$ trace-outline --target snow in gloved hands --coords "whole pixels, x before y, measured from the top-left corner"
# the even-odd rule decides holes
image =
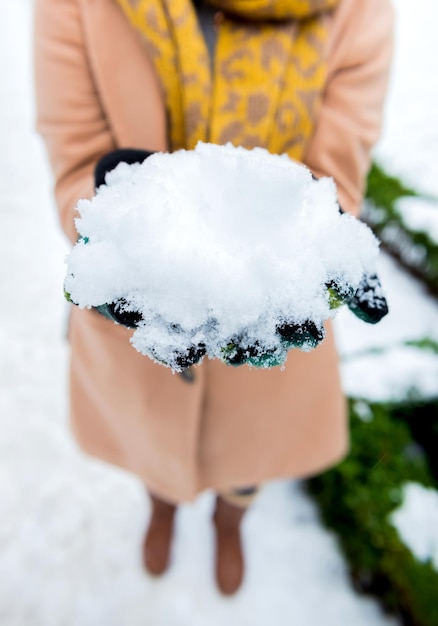
[[[260,147],[253,150],[199,143],[195,150],[153,154],[141,164],[120,164],[106,176],[106,184],[101,186],[93,199],[79,201],[76,225],[80,238],[68,258],[65,288],[70,299],[81,307],[105,309],[114,318],[136,329],[130,341],[139,352],[179,372],[206,356],[235,365],[245,363],[261,367],[283,364],[290,348],[313,349],[324,336],[323,322],[333,316],[336,307],[352,298],[365,276],[374,274],[379,244],[367,226],[347,214],[340,214],[334,181],[329,178],[314,179],[308,169],[285,156],[273,155]]]

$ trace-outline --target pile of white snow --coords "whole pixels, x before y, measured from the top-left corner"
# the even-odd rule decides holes
[[[275,353],[280,364],[286,359],[287,349],[276,331],[279,323],[300,324],[310,321],[319,327],[332,316],[327,285],[333,281],[341,292],[355,291],[364,273],[373,273],[378,252],[378,241],[366,226],[351,216],[340,214],[333,179],[315,180],[308,169],[284,156],[272,155],[260,148],[253,150],[199,143],[195,150],[153,154],[141,164],[120,164],[106,179],[92,200],[82,200],[77,207],[80,214],[76,226],[81,238],[69,257],[65,287],[72,300],[81,307],[92,307],[120,301],[127,310],[140,312],[142,319],[131,340],[137,350],[164,364],[175,366],[175,354],[181,354],[190,346],[204,346],[209,358],[221,357],[230,342],[243,341]]]
[[[430,562],[436,571],[438,571],[438,491],[414,482],[404,484],[403,503],[391,516],[391,522],[398,532],[403,542],[410,550],[418,561],[425,562]]]

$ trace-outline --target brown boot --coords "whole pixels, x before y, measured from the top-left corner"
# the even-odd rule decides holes
[[[240,529],[240,525],[246,509],[241,507],[235,506],[218,495],[213,520],[216,530],[216,580],[220,591],[226,595],[232,595],[238,590],[242,582],[244,571],[244,562],[241,542]]]
[[[148,572],[155,576],[163,574],[167,569],[169,564],[170,550],[173,533],[174,518],[176,509],[175,505],[164,501],[154,495],[150,494],[152,510],[148,529],[143,544],[143,563]]]

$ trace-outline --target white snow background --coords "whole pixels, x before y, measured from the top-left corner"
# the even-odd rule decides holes
[[[173,566],[163,580],[153,581],[141,570],[140,545],[150,511],[140,483],[130,475],[82,456],[71,437],[67,426],[66,383],[68,347],[65,341],[65,305],[62,295],[66,247],[59,230],[51,190],[51,181],[43,147],[35,135],[31,67],[31,0],[16,0],[0,4],[0,129],[2,140],[0,159],[1,232],[0,265],[1,302],[0,313],[0,625],[5,626],[122,626],[224,626],[290,626],[384,625],[397,623],[383,615],[374,600],[358,597],[353,592],[334,536],[322,528],[315,505],[303,494],[300,484],[280,481],[267,486],[245,519],[244,536],[249,571],[242,591],[232,599],[222,599],[213,584],[213,537],[210,522],[212,494],[205,494],[193,505],[183,506],[178,514]],[[436,160],[438,153],[438,85],[433,79],[438,48],[436,33],[438,6],[434,0],[397,0],[397,55],[384,135],[378,152],[389,168],[433,193],[436,189]],[[395,348],[402,340],[438,335],[438,308],[421,287],[399,271],[390,259],[382,259],[380,271],[392,309],[389,317],[372,329],[344,311],[337,325],[340,349],[353,365],[370,345]],[[410,376],[409,358],[397,356],[405,376]],[[375,392],[371,379],[358,395],[367,397]],[[383,393],[392,391],[390,379]],[[348,381],[346,364],[342,376]]]

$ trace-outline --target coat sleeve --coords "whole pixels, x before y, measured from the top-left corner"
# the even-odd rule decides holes
[[[386,94],[393,46],[393,10],[389,0],[343,0],[333,19],[333,32],[329,46],[328,79],[313,137],[310,142],[303,160],[317,176],[332,176],[337,184],[339,201],[343,209],[358,215],[362,201],[366,177],[370,164],[370,152],[380,133],[384,98]]]
[[[34,68],[38,130],[45,140],[55,179],[55,194],[60,213],[62,227],[72,242],[76,241],[77,235],[74,224],[74,207],[80,198],[91,197],[94,191],[94,165],[101,156],[116,147],[95,87],[85,48],[78,0],[35,0],[34,41]]]

